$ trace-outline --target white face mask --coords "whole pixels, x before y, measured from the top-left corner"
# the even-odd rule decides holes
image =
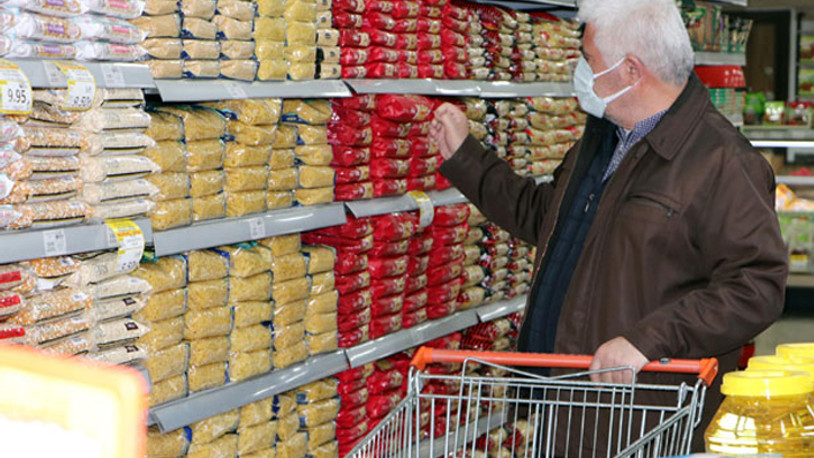
[[[580,106],[586,112],[596,117],[600,118],[604,117],[605,112],[607,105],[622,96],[635,86],[635,84],[627,87],[614,94],[604,98],[599,97],[594,90],[594,84],[596,79],[614,70],[624,62],[624,58],[609,68],[595,75],[585,57],[580,57],[574,73],[574,82],[575,90]]]

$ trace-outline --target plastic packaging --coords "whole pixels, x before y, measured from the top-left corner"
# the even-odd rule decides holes
[[[150,407],[161,404],[187,396],[188,392],[188,387],[186,375],[184,374],[153,384],[151,388],[151,392],[149,398],[149,405]]]
[[[282,191],[295,189],[297,187],[298,177],[298,173],[296,168],[287,168],[289,169],[272,170],[269,172],[268,183],[268,190],[273,191]]]
[[[273,439],[277,433],[277,421],[266,422],[252,426],[245,427],[242,423],[238,433],[238,444],[237,448],[238,456],[245,456],[250,453],[268,448],[269,445],[274,443]]]
[[[238,425],[239,413],[237,408],[205,419],[192,424],[188,427],[190,430],[193,444],[208,444],[228,433],[236,430]]]
[[[187,457],[192,458],[205,458],[213,456],[222,457],[232,457],[236,452],[237,448],[238,436],[235,434],[227,434],[222,437],[207,444],[203,445],[193,442],[188,451]]]
[[[157,351],[180,343],[183,338],[184,324],[184,319],[182,315],[178,317],[156,322],[150,322],[151,329],[149,333],[139,339],[136,344],[151,354]]]
[[[270,421],[273,415],[272,408],[273,398],[269,397],[246,405],[240,408],[239,428],[243,429],[247,427],[261,424]],[[277,435],[275,430],[274,434],[269,435],[269,437],[273,437]]]
[[[348,294],[344,294],[340,296],[337,306],[337,310],[340,316],[345,316],[350,315],[370,307],[372,304],[372,297],[370,289],[367,289],[355,292]]]
[[[170,113],[180,117],[183,123],[184,140],[189,142],[193,141],[217,139],[223,136],[226,131],[226,123],[224,118],[214,110],[206,108],[195,108],[187,106],[171,106],[163,105],[158,107],[158,111]]]
[[[232,309],[234,317],[234,327],[244,327],[265,322],[270,320],[272,316],[272,303],[264,301],[247,301],[232,304]]]
[[[163,350],[152,353],[145,363],[145,366],[150,375],[150,378],[153,383],[159,382],[177,376],[186,372],[188,366],[189,354],[189,349],[188,345],[184,343],[180,343]]]
[[[236,59],[243,60],[250,59],[254,56],[256,47],[255,42],[251,41],[229,40],[219,40],[220,46],[221,56],[226,59]],[[241,4],[246,2],[237,2]]]
[[[243,353],[231,353],[228,366],[229,374],[230,381],[240,381],[259,374],[265,373],[271,370],[271,352],[268,348],[251,352]]]
[[[209,309],[189,311],[185,314],[184,325],[184,337],[188,340],[227,335],[232,330],[232,319],[231,312],[228,308],[222,307],[209,308]]]
[[[303,361],[308,358],[308,351],[307,346],[304,340],[302,340],[292,346],[281,349],[276,348],[272,353],[272,364],[275,369],[279,369],[287,367],[298,362]]]
[[[281,410],[277,415],[278,417],[278,425],[277,440],[278,444],[283,441],[289,440],[297,434],[299,426],[299,420],[295,410],[296,406],[292,398],[290,406],[292,410],[284,415]]]
[[[190,195],[196,198],[208,196],[222,192],[224,184],[224,172],[221,170],[210,170],[203,172],[198,172],[189,174],[190,182]]]
[[[225,336],[214,337],[199,339],[194,339],[189,342],[190,350],[190,366],[202,366],[218,362],[223,362],[227,360],[229,351],[229,338]]]
[[[285,323],[280,320],[280,323],[275,322],[275,328],[273,334],[273,344],[274,348],[286,349],[293,346],[304,339],[305,331],[304,322],[300,321],[295,322]],[[302,307],[300,318],[304,317],[305,309]],[[289,303],[285,307],[291,308]]]
[[[181,456],[185,454],[190,441],[185,434],[183,429],[161,433],[157,426],[153,426],[148,428],[147,432],[146,449],[147,456],[174,457]]]
[[[270,347],[271,343],[271,330],[266,326],[258,324],[246,327],[233,329],[230,336],[230,351],[234,353],[249,352],[259,350]]]
[[[189,310],[202,310],[226,305],[229,295],[229,279],[220,279],[202,282],[196,282],[188,284],[188,306]]]
[[[291,191],[269,191],[266,196],[267,204],[267,209],[272,210],[286,208],[293,206],[293,197]]]
[[[244,278],[240,277],[230,277],[230,288],[229,297],[233,302],[248,301],[264,301],[268,300],[272,282],[272,275],[269,273],[261,273],[256,275]]]
[[[307,449],[306,444],[306,439],[307,437],[305,432],[299,432],[289,439],[282,442],[277,442],[277,458],[296,458],[306,456]]]
[[[271,249],[272,256],[283,256],[289,254],[295,253],[301,250],[300,233],[294,233],[296,234],[281,235],[260,240],[259,243]]]
[[[334,188],[332,187],[315,188],[311,189],[296,189],[294,192],[294,197],[299,204],[305,206],[315,205],[329,203],[334,201]]]
[[[224,385],[226,382],[226,362],[216,362],[207,365],[199,366],[191,366],[187,372],[188,383],[190,393],[194,393],[200,391]]]
[[[325,166],[314,166],[302,165],[298,168],[299,174],[299,186],[303,188],[319,188],[332,186],[334,182],[335,174],[332,168]]]

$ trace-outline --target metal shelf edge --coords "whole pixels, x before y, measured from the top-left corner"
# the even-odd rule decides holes
[[[97,87],[104,88],[154,88],[155,84],[148,66],[142,63],[90,62],[77,62],[89,69],[94,77]],[[34,88],[67,88],[67,79],[48,60],[28,59],[9,59],[23,70]]]
[[[171,431],[195,422],[298,387],[329,376],[347,369],[348,364],[343,351],[339,350],[332,353],[314,356],[303,362],[283,369],[277,370],[240,382],[228,384],[221,387],[205,391],[150,409],[150,418],[158,425],[162,432]]]
[[[526,301],[526,297],[524,296],[493,304],[487,305],[476,309],[477,315],[481,322],[486,322],[509,315],[513,313],[522,311],[525,307]]]
[[[366,200],[345,202],[345,207],[357,218],[386,214],[396,212],[417,210],[418,206],[414,199],[408,195],[400,195],[402,196],[386,197]]]
[[[164,102],[189,102],[231,99],[281,97],[282,98],[324,98],[351,97],[351,92],[342,80],[309,80],[305,81],[249,82],[219,79],[213,80],[199,80],[156,80],[156,86],[161,97]]]
[[[242,242],[250,240],[344,224],[346,220],[344,208],[340,202],[318,206],[297,207],[272,211],[265,213],[236,218],[209,221],[185,227],[154,233],[153,238],[156,256],[164,256],[194,250]],[[254,236],[252,226],[257,220],[261,221],[264,229],[260,237]]]
[[[517,83],[497,81],[495,82],[481,82],[480,89],[480,97],[486,98],[536,97],[541,96],[558,97],[571,97],[575,95],[573,84],[569,83],[547,83],[543,82],[531,83]]]
[[[794,186],[814,186],[814,176],[811,177],[807,176],[777,176],[776,179],[777,184],[782,184]]]

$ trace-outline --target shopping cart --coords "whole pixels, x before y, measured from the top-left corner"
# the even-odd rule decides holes
[[[353,458],[453,458],[575,457],[658,458],[689,453],[693,432],[700,422],[706,390],[718,373],[717,360],[664,360],[646,365],[643,371],[697,374],[696,382],[677,385],[638,384],[632,367],[545,377],[521,370],[516,367],[539,367],[588,370],[592,356],[582,356],[440,350],[422,347],[414,355],[410,371],[406,398],[346,455]],[[630,371],[632,381],[629,385],[592,382],[589,375],[614,370]],[[456,369],[460,364],[460,375],[437,374],[426,366],[433,363],[450,363]],[[669,396],[671,403],[653,403],[653,397],[662,400]]]

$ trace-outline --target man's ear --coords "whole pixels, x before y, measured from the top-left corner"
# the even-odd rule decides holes
[[[646,68],[641,60],[636,56],[632,54],[628,54],[625,59],[624,68],[624,73],[623,77],[625,78],[627,84],[634,84],[643,78]]]

